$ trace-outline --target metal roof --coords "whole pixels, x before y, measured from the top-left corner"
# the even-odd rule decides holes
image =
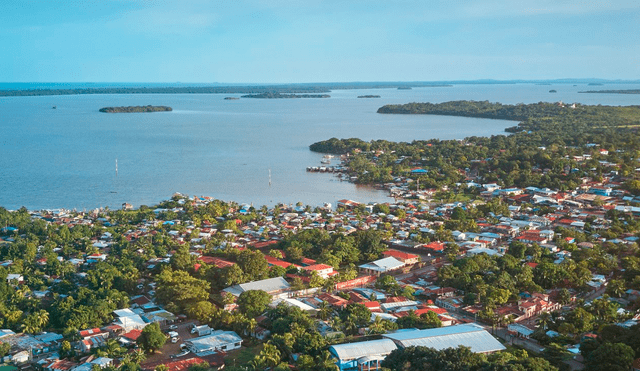
[[[402,267],[406,264],[392,257],[388,257],[386,258],[380,259],[373,262],[367,263],[359,266],[360,268],[384,272]]]
[[[197,338],[193,338],[185,342],[191,351],[198,353],[220,349],[224,345],[242,342],[242,338],[232,331],[226,331],[218,330],[209,335]]]
[[[405,331],[381,335],[384,337],[392,340],[401,347],[418,346],[424,346],[434,348],[438,350],[449,348],[456,348],[461,345],[471,348],[471,351],[475,353],[483,353],[497,351],[507,349],[489,333],[480,326],[473,324],[458,325],[432,329]]]
[[[288,290],[290,287],[289,283],[282,277],[276,277],[272,278],[263,280],[240,284],[224,289],[223,291],[229,292],[237,296],[238,296],[243,292],[253,290],[259,290],[264,291],[268,293],[275,292],[283,290]]]
[[[392,340],[386,339],[382,339],[380,340],[374,340],[361,342],[341,344],[333,345],[329,347],[329,351],[334,355],[342,362],[361,358],[367,356],[380,356],[387,355],[397,348],[396,344]]]

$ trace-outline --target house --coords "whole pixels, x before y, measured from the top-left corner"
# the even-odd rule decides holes
[[[381,363],[392,351],[397,349],[396,343],[388,339],[380,339],[361,342],[331,345],[329,349],[330,354],[336,359],[336,363],[340,371],[363,370],[375,370],[379,369]]]
[[[9,284],[11,284],[14,282],[18,284],[20,284],[24,283],[24,278],[23,276],[24,275],[8,273],[6,279]]]
[[[301,268],[310,274],[315,271],[321,278],[327,279],[332,276],[333,276],[339,273],[338,272],[334,272],[334,268],[332,266],[324,264],[315,264],[313,265],[306,266]]]
[[[230,331],[217,330],[208,335],[188,340],[184,343],[188,349],[196,355],[213,353],[223,351],[225,352],[231,350],[240,348],[243,339],[234,332]]]
[[[379,276],[382,274],[394,271],[400,269],[406,265],[406,264],[398,260],[393,257],[388,257],[386,258],[380,259],[373,262],[367,263],[359,266],[361,272],[372,275]]]
[[[142,330],[147,324],[140,315],[128,308],[117,310],[114,311],[115,318],[113,321],[114,324],[120,326],[124,332],[128,332],[134,329]]]
[[[218,353],[199,356],[187,356],[176,359],[166,359],[150,362],[143,363],[140,367],[143,371],[154,371],[161,365],[166,366],[167,371],[188,371],[190,367],[197,365],[206,364],[210,370],[220,370],[224,369],[224,361],[225,353]]]
[[[229,287],[224,289],[223,292],[228,292],[232,294],[237,297],[243,292],[251,290],[259,290],[264,291],[268,293],[273,296],[277,296],[290,289],[290,284],[282,277],[276,277],[263,280],[240,284]]]
[[[173,322],[178,318],[174,314],[169,312],[165,310],[160,309],[152,312],[145,313],[141,316],[145,322],[150,323],[158,323],[160,327],[164,327]]]
[[[504,346],[482,327],[474,324],[463,324],[445,327],[422,330],[411,330],[399,331],[382,335],[383,338],[392,340],[398,347],[403,348],[414,346],[423,346],[440,350],[448,348],[456,348],[460,346],[465,346],[470,348],[473,353],[491,353],[506,349]]]
[[[406,265],[410,265],[415,264],[419,262],[420,258],[418,255],[412,254],[407,253],[395,250],[388,250],[381,253],[386,257],[392,257],[406,264]]]

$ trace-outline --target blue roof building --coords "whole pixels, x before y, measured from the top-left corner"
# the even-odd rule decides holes
[[[347,371],[358,370],[364,367],[366,369],[378,369],[380,364],[389,353],[398,348],[392,340],[386,339],[380,340],[375,340],[362,342],[341,344],[333,345],[329,347],[329,351],[337,360],[336,364],[341,371]]]
[[[413,346],[424,346],[440,350],[448,348],[456,348],[460,346],[469,347],[473,353],[490,353],[506,349],[504,345],[497,340],[488,332],[483,328],[475,324],[458,325],[431,329],[404,331],[381,335],[385,338],[392,340],[397,346],[403,348]]]

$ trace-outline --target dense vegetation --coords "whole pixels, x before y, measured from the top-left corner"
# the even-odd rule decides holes
[[[283,86],[237,86],[215,87],[122,87],[112,88],[108,87],[98,88],[47,89],[15,90],[0,90],[0,96],[34,96],[57,95],[75,95],[98,94],[228,94],[239,93],[248,94],[268,92],[295,93],[321,93],[329,91],[328,89],[314,87],[281,85]]]
[[[159,112],[172,111],[172,108],[167,106],[154,106],[149,105],[145,106],[131,106],[109,107],[105,107],[100,109],[99,111],[105,113],[129,113],[152,112]]]
[[[242,98],[250,98],[273,99],[277,99],[298,98],[330,98],[330,95],[324,94],[284,94],[277,92],[265,92],[263,93],[257,94],[243,95]]]
[[[592,93],[613,94],[640,94],[640,89],[627,89],[623,90],[599,90],[581,91],[578,93]]]
[[[149,87],[104,87],[82,88],[48,88],[21,90],[0,90],[0,96],[28,96],[61,95],[108,94],[234,94],[257,94],[265,92],[294,93],[326,93],[331,90],[342,89],[369,89],[392,88],[431,87],[447,87],[451,85],[422,82],[405,83],[401,82],[372,82],[368,83],[330,83],[296,84],[249,86],[193,86],[189,87],[179,86]]]
[[[343,154],[351,153],[348,164],[350,176],[356,176],[359,183],[387,183],[397,176],[408,175],[411,168],[420,167],[426,169],[427,173],[411,176],[420,179],[420,184],[427,188],[463,182],[470,175],[479,174],[483,182],[495,182],[503,186],[534,186],[561,189],[571,189],[576,187],[582,177],[588,174],[596,179],[613,170],[624,176],[632,175],[635,169],[634,162],[640,155],[640,137],[636,129],[640,122],[640,107],[572,106],[550,103],[507,105],[485,102],[458,101],[438,104],[416,103],[381,107],[379,113],[432,114],[515,120],[521,121],[518,125],[507,129],[512,135],[499,135],[488,137],[470,137],[463,140],[433,140],[396,143],[383,140],[367,142],[355,138],[347,139],[334,138],[312,144],[309,149],[317,152]],[[591,157],[583,161],[578,161],[572,156],[581,156],[586,154]],[[607,149],[608,155],[602,154],[599,149]]]

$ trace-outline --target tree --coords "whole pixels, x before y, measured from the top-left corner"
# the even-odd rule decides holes
[[[635,353],[633,349],[627,345],[622,343],[604,343],[591,352],[586,361],[586,370],[589,371],[601,370],[620,371],[625,371],[630,369],[634,359]]]
[[[9,353],[11,346],[11,344],[10,343],[0,342],[0,358],[6,357],[5,356]]]
[[[320,319],[325,320],[328,318],[332,311],[332,309],[330,305],[327,301],[323,300],[319,305],[318,310],[318,315]]]
[[[280,363],[281,359],[281,353],[276,346],[271,343],[269,340],[264,346],[260,353],[254,358],[251,364],[255,370],[261,370],[274,367]]]
[[[251,281],[256,280],[265,279],[268,275],[268,264],[263,254],[258,251],[244,250],[240,252],[237,260],[237,264],[245,274],[246,278]]]
[[[148,352],[152,352],[154,353],[164,345],[167,339],[165,335],[162,332],[158,323],[153,323],[146,326],[142,331],[136,342],[140,347]]]
[[[479,369],[486,361],[486,356],[471,352],[469,347],[448,348],[439,351],[433,348],[419,346],[393,350],[385,359],[381,365],[393,371],[426,370],[451,371]]]
[[[239,310],[248,317],[252,318],[257,316],[264,312],[268,305],[271,301],[271,296],[264,291],[260,290],[249,290],[240,294],[237,302]]]
[[[196,303],[200,301],[205,301],[209,299],[210,284],[203,280],[191,276],[185,271],[180,270],[174,271],[166,269],[156,276],[158,286],[156,294],[159,302],[164,303],[171,303],[177,306],[180,311],[184,310],[188,305]]]
[[[200,301],[198,302],[187,306],[185,311],[187,315],[191,318],[195,318],[202,323],[206,323],[210,322],[213,317],[217,312],[217,307],[208,301]]]

